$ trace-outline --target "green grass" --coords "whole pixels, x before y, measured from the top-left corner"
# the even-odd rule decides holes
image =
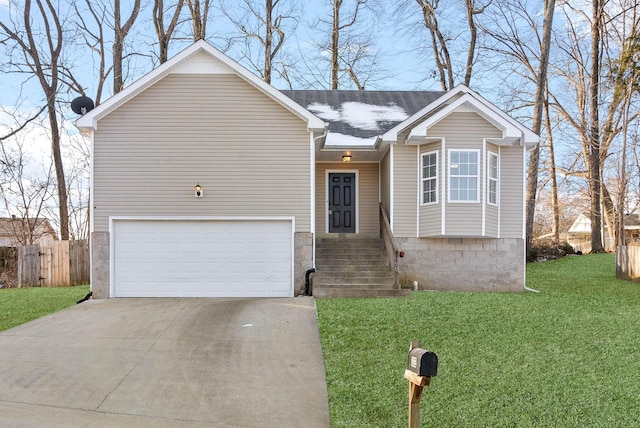
[[[510,293],[414,292],[410,299],[321,299],[317,301],[321,337],[326,367],[332,427],[406,427],[408,414],[408,382],[403,378],[410,341],[414,339],[422,340],[422,346],[435,352],[439,358],[438,374],[424,392],[421,404],[421,422],[424,427],[640,427],[640,284],[616,280],[613,254],[566,257],[560,260],[528,265],[528,286],[542,293]]]
[[[76,301],[82,298],[88,293],[89,289],[88,284],[83,286],[64,287],[28,288],[12,289],[0,289],[0,332],[13,327],[76,304]]]

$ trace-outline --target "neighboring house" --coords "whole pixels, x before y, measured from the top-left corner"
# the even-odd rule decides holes
[[[51,225],[48,219],[43,218],[33,219],[26,219],[15,217],[9,218],[0,218],[0,247],[15,247],[33,244],[39,244],[48,245],[53,241],[58,240],[57,234]]]
[[[294,296],[304,288],[306,271],[315,266],[317,240],[329,236],[345,240],[359,236],[384,238],[402,285],[429,289],[522,291],[525,284],[524,197],[525,151],[539,141],[536,135],[470,89],[461,85],[448,92],[357,91],[278,91],[204,41],[199,41],[77,120],[76,126],[92,138],[92,290],[95,297],[160,296]]]
[[[591,221],[590,216],[580,213],[569,229],[567,235],[567,241],[576,251],[580,251],[587,253],[591,251]],[[627,243],[636,242],[640,242],[640,214],[625,215],[624,221],[625,239]],[[605,223],[603,226],[602,240],[606,251],[615,251],[613,238],[609,232],[608,227]]]

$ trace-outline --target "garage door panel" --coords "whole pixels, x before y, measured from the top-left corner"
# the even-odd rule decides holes
[[[159,297],[164,296],[223,297],[258,296],[271,297],[292,297],[292,222],[288,220],[250,220],[246,221],[218,220],[114,220],[112,228],[114,257],[113,288],[115,297]]]

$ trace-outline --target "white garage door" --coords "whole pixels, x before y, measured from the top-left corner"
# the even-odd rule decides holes
[[[118,297],[289,297],[293,296],[292,275],[292,223],[290,219],[280,220],[139,220],[113,220],[112,226],[113,248],[113,296]]]

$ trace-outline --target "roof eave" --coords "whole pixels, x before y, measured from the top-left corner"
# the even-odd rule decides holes
[[[75,121],[76,127],[83,131],[95,131],[99,120],[131,99],[164,77],[192,56],[203,50],[226,66],[233,72],[244,80],[305,121],[309,132],[323,132],[326,127],[325,122],[261,79],[214,47],[204,40],[199,40],[128,86],[122,91],[114,95],[98,106]]]

